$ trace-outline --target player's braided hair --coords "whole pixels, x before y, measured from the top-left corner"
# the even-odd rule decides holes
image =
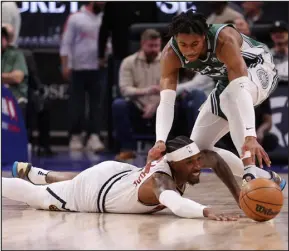
[[[179,136],[171,140],[167,141],[166,146],[166,152],[169,153],[170,153],[187,145],[188,145],[193,142],[191,139],[185,136]]]
[[[191,11],[193,10],[188,10],[187,12],[183,12],[177,16],[174,17],[168,28],[169,28],[169,36],[175,36],[180,33],[191,34],[193,33],[201,35],[205,35],[207,32],[209,27],[207,23],[206,24],[206,19],[203,14],[198,13]]]

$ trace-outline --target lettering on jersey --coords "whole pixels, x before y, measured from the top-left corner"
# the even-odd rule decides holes
[[[146,177],[146,175],[151,171],[149,170],[153,167],[163,159],[164,158],[160,158],[160,159],[156,161],[152,161],[151,163],[148,163],[140,174],[137,180],[136,180],[132,183],[136,186],[140,184],[144,177]]]
[[[207,75],[213,77],[217,77],[226,76],[227,74],[227,70],[226,66],[218,67],[206,66],[202,71],[201,69],[200,74],[205,75]]]
[[[269,85],[269,77],[266,71],[262,69],[258,69],[256,73],[257,73],[257,76],[261,84],[263,89],[267,89]]]

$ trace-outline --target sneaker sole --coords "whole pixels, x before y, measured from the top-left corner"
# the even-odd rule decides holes
[[[283,191],[286,186],[287,183],[285,179],[282,179],[282,180],[279,186],[280,186],[281,191]]]
[[[12,169],[12,176],[18,178],[24,179],[26,176],[28,179],[28,174],[31,169],[31,164],[29,163],[27,163],[27,167],[26,167],[24,172],[22,168],[18,173],[18,164],[20,164],[16,161],[17,162],[14,162]]]

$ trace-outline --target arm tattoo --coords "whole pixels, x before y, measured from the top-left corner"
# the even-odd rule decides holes
[[[168,190],[172,190],[178,192],[176,186],[175,182],[173,180],[169,175],[161,173],[155,173],[151,176],[153,176],[152,183],[154,192],[157,198],[159,198],[160,195],[163,191]]]
[[[233,174],[230,168],[226,162],[220,157],[220,155],[215,152],[207,150],[201,151],[202,155],[202,160],[204,164],[204,166],[209,167],[211,167],[219,178],[220,178],[230,191],[239,206],[239,202],[240,188],[236,180],[235,179]]]

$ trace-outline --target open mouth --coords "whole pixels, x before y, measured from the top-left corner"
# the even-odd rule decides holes
[[[198,177],[200,174],[200,172],[196,172],[192,173],[193,176]]]

